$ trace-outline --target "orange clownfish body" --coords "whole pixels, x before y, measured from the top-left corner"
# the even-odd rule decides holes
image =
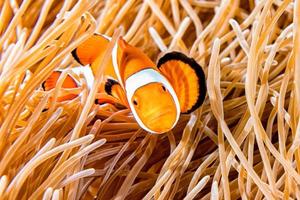
[[[139,49],[128,44],[120,37],[112,52],[111,60],[105,70],[105,74],[108,77],[104,87],[106,93],[120,100],[123,104],[131,109],[133,115],[140,126],[145,130],[151,133],[163,133],[172,129],[176,124],[181,113],[190,113],[199,107],[203,102],[206,94],[205,77],[203,70],[194,59],[190,58],[179,52],[173,52],[165,54],[155,65],[150,58]],[[96,34],[84,42],[72,52],[73,57],[82,65],[89,65],[94,73],[95,71],[93,63],[98,56],[102,56],[111,38],[102,35]]]

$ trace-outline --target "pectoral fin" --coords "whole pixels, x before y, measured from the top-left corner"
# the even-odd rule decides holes
[[[161,57],[158,62],[157,67],[161,72],[169,81],[173,87],[179,100],[181,112],[184,113],[190,113],[198,108],[202,105],[205,98],[206,92],[206,86],[205,75],[201,67],[194,59],[187,56],[179,52],[170,52]]]

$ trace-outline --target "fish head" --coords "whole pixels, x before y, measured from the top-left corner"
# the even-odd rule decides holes
[[[176,101],[170,92],[164,84],[158,82],[155,82],[144,85],[137,89],[130,100],[139,119],[142,123],[147,129],[154,133],[164,133],[172,129],[177,122],[178,118],[179,112],[176,106]]]

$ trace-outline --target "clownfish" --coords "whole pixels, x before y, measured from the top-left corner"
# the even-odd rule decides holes
[[[46,91],[48,91],[55,88],[57,82],[62,72],[60,71],[54,71],[47,80],[42,83],[42,88]],[[73,88],[77,88],[79,85],[73,77],[69,74],[68,74],[62,84],[62,88],[67,88],[65,89]],[[60,102],[73,99],[78,96],[74,94],[66,94],[68,95],[58,97],[56,101]]]
[[[201,66],[193,59],[179,52],[173,52],[167,53],[160,58],[156,64],[143,52],[139,49],[129,44],[120,36],[114,47],[111,58],[105,69],[106,80],[102,89],[108,94],[117,99],[130,109],[139,126],[148,132],[157,134],[164,133],[174,128],[179,119],[180,114],[191,113],[202,105],[206,94],[206,86],[205,75]],[[95,34],[72,51],[73,58],[83,66],[90,65],[91,70],[95,74],[95,67],[93,64],[96,58],[102,57],[111,39],[105,35]],[[63,87],[76,86],[69,76],[63,84]],[[47,83],[52,75],[44,83],[46,90],[50,88]],[[64,96],[63,99],[74,98],[73,96]],[[101,103],[101,99],[97,99],[96,103]]]

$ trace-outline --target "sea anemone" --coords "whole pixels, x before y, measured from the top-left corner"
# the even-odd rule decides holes
[[[0,0],[0,199],[146,199],[185,199],[300,199],[300,114],[300,0],[149,0],[63,0]],[[116,39],[121,35],[128,43],[141,49],[154,61],[167,52],[179,51],[195,59],[204,69],[207,80],[207,95],[203,105],[191,114],[182,115],[177,125],[172,131],[158,135],[147,133],[138,126],[129,109],[121,109],[112,104],[95,105],[95,99],[107,95],[96,90],[104,79],[104,70]],[[96,32],[113,37],[103,59],[98,61],[95,79],[90,89],[85,76],[74,74],[71,69],[80,65],[72,58],[71,51]],[[46,91],[42,90],[42,84],[56,69],[65,69],[54,90]],[[68,72],[80,83],[78,88],[66,89],[61,86]],[[60,102],[56,98],[66,94],[76,94],[76,99]]]

